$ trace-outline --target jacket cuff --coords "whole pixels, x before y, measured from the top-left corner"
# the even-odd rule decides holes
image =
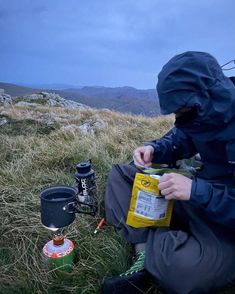
[[[192,182],[191,195],[190,201],[193,203],[197,204],[206,205],[210,200],[212,191],[212,187],[211,184],[204,180],[199,178],[194,178]]]
[[[151,142],[148,143],[148,141],[145,145],[144,143],[144,146],[152,146],[154,149],[153,158],[152,162],[155,163],[160,163],[159,159],[160,160],[161,159],[162,155],[162,154],[161,150],[158,145]]]

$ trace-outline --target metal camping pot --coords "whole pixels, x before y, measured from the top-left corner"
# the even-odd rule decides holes
[[[41,221],[44,226],[51,230],[55,231],[60,228],[70,225],[74,221],[75,217],[75,213],[81,213],[90,214],[89,212],[85,212],[78,209],[79,202],[77,196],[78,190],[74,187],[63,185],[55,185],[53,186],[46,187],[40,192],[41,206]],[[91,205],[83,203],[89,207]]]

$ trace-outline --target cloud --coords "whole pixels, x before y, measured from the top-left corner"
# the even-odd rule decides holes
[[[0,9],[0,18],[5,18],[5,19],[14,17],[18,19],[20,17],[30,15],[39,15],[44,13],[48,11],[48,7],[45,5],[38,4],[34,2],[28,0],[24,0],[20,1],[13,0],[8,2],[6,2],[2,1],[2,6]]]
[[[37,5],[39,6],[32,7],[31,12],[35,14],[42,14],[47,12],[48,10],[48,8],[47,7],[42,5]]]
[[[180,0],[148,0],[144,2],[139,0],[119,0],[115,1],[105,0],[96,1],[90,0],[49,0],[32,1],[28,0],[1,0],[0,17],[0,27],[2,39],[0,46],[0,63],[6,65],[1,74],[8,72],[14,78],[14,71],[19,77],[23,66],[27,67],[34,66],[35,68],[30,75],[22,75],[22,79],[39,79],[36,70],[43,72],[45,78],[50,79],[52,75],[45,75],[46,68],[50,72],[53,65],[53,77],[62,80],[69,77],[80,80],[79,84],[101,84],[105,85],[110,81],[104,77],[113,77],[119,85],[130,83],[137,86],[147,80],[152,74],[154,78],[164,63],[175,54],[188,50],[197,50],[210,52],[223,64],[229,59],[234,58],[235,44],[233,29],[235,25],[235,19],[233,15],[235,4],[234,0],[227,0],[226,5],[219,0],[196,1]],[[2,62],[8,59],[8,63]],[[98,73],[102,71],[102,75]]]

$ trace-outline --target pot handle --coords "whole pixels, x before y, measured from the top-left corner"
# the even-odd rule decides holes
[[[85,202],[81,202],[77,200],[75,201],[77,202],[70,202],[62,208],[67,213],[80,213],[87,214],[93,216],[95,216],[96,215],[97,207],[96,205],[84,203]],[[77,204],[81,204],[82,206],[86,206],[88,207],[90,211],[81,210],[77,208]]]

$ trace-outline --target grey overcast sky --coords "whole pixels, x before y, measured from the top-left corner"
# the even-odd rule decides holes
[[[158,73],[163,65],[173,56],[188,50],[209,52],[216,57],[220,64],[235,58],[235,0],[229,0],[69,0],[0,0],[0,81],[16,83],[37,84],[61,83],[82,86],[86,85],[107,86],[133,86],[137,88],[155,88]],[[234,70],[227,74],[235,75]]]

